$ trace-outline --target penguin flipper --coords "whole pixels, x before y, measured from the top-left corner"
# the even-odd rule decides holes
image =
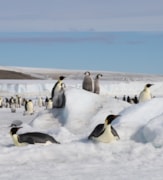
[[[114,136],[118,137],[119,140],[120,138],[116,130],[111,126],[111,131]]]
[[[51,94],[51,98],[53,98],[55,93],[56,86],[58,85],[59,81],[57,81],[52,89]]]
[[[51,98],[53,98],[54,97],[54,93],[55,85],[52,89],[51,94]]]
[[[91,139],[91,137],[97,137],[101,135],[104,131],[105,129],[104,128],[104,124],[100,124],[98,125],[97,125],[90,135],[89,134],[88,139]]]
[[[33,139],[34,138],[32,138],[29,136],[28,136],[21,134],[19,137],[19,142],[22,143],[34,144],[35,143]]]

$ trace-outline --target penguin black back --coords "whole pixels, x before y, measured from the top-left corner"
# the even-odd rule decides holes
[[[17,142],[13,142],[17,145],[25,143],[28,144],[43,143],[48,143],[46,142],[61,144],[53,138],[53,137],[48,134],[43,133],[39,132],[29,132],[21,134],[17,134],[19,135],[16,134],[18,130],[23,127],[12,127],[10,131],[10,134],[13,136],[17,135],[16,136],[18,137],[16,138],[12,138]]]
[[[55,93],[55,90],[59,83],[62,83],[62,80],[65,79],[65,76],[60,76],[58,80],[55,84],[53,88],[52,89],[51,94],[51,98],[53,98]]]
[[[26,133],[19,135],[19,139],[20,143],[24,143],[25,142],[31,144],[40,143],[44,143],[48,142],[60,144],[60,143],[56,141],[53,137],[47,134],[39,132],[29,132],[31,133]]]
[[[101,135],[102,137],[105,132],[106,131],[108,130],[107,126],[110,125],[110,129],[111,133],[110,132],[105,135],[106,136],[104,141],[108,142],[110,141],[110,137],[108,136],[113,136],[117,137],[118,140],[119,138],[119,136],[115,129],[111,126],[112,121],[118,117],[120,115],[116,115],[110,114],[112,115],[108,115],[105,120],[105,123],[103,124],[98,124],[91,133],[88,137],[88,139],[93,139],[91,138],[96,139],[98,139]],[[112,139],[114,139],[113,137]]]

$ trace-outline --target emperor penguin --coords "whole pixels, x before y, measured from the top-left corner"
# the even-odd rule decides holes
[[[65,87],[66,87],[64,83],[61,83],[61,88],[59,92],[58,93],[57,99],[54,99],[53,97],[53,108],[61,108],[65,107],[66,101],[65,91]]]
[[[47,102],[46,103],[46,109],[52,109],[53,107],[53,102],[51,98],[48,98]]]
[[[61,85],[63,81],[64,78],[65,80],[65,77],[64,76],[60,76],[58,80],[55,84],[53,88],[52,87],[51,95],[52,99],[55,95],[55,93],[56,95],[58,91],[59,92],[61,88]]]
[[[113,120],[115,120],[118,116],[119,118],[119,115],[115,115],[111,114],[106,117],[105,122],[104,124],[98,124],[91,133],[88,137],[88,139],[90,139],[94,140],[98,142],[109,143],[116,140],[119,140],[120,138],[118,134],[114,128],[113,128],[111,124]]]
[[[150,87],[154,84],[146,84],[143,90],[140,92],[139,97],[139,102],[144,102],[150,100],[152,97],[150,90]]]
[[[66,102],[65,91],[65,85],[62,80],[66,77],[62,76],[60,76],[58,80],[55,84],[53,88],[51,93],[51,97],[53,102],[53,108],[62,108],[64,107]]]
[[[33,115],[31,114],[34,114],[34,108],[33,103],[31,99],[27,100],[29,101],[26,100],[25,105],[25,113]]]
[[[39,132],[29,132],[22,134],[17,134],[17,131],[21,128],[23,127],[12,126],[10,130],[10,134],[15,145],[18,146],[24,146],[30,144],[44,143],[45,144],[49,143],[49,144],[54,143],[61,144],[57,141],[51,136],[47,134]]]
[[[83,74],[85,75],[82,83],[82,88],[85,90],[92,92],[94,91],[94,85],[93,80],[89,71],[87,71]]]
[[[9,101],[10,105],[11,112],[14,113],[16,112],[16,105],[14,97],[11,97]]]
[[[99,78],[103,76],[102,74],[97,74],[94,81],[94,93],[99,94],[100,94],[100,89]]]

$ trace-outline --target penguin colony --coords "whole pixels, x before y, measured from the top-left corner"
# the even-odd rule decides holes
[[[18,130],[23,127],[21,127],[22,122],[18,122],[14,121],[11,125],[10,133],[14,143],[17,146],[23,146],[29,144],[35,144],[42,143],[40,144],[52,143],[61,144],[56,139],[48,134],[47,134],[40,132],[29,132],[21,134],[18,133]],[[116,130],[113,128],[112,123],[115,119],[117,119],[120,115],[109,114],[106,118],[103,124],[98,124],[93,130],[88,137],[88,140],[92,140],[96,142],[109,143],[113,141],[119,140],[120,138]],[[46,97],[44,102],[43,98],[39,97],[38,99],[38,103],[36,104],[40,107],[43,106],[47,107],[44,109],[64,108],[66,104],[65,87],[66,87],[63,81],[65,78],[64,76],[60,76],[58,80],[52,89],[50,98]],[[24,99],[19,96],[16,95],[16,98],[12,97],[9,99],[5,98],[5,101],[1,96],[0,99],[0,108],[5,107],[9,107],[11,108],[11,112],[16,112],[16,108],[20,108],[23,105],[25,109],[25,114],[30,114],[31,116],[34,112],[34,105],[32,100],[30,99]],[[100,94],[100,88],[99,79],[104,75],[100,74],[97,74],[93,81],[93,79],[89,71],[87,71],[83,74],[85,75],[82,84],[82,89],[93,93]],[[146,84],[144,88],[140,93],[138,97],[135,94],[135,97],[131,98],[128,96],[124,96],[122,100],[127,102],[129,103],[133,103],[137,104],[138,103],[147,101],[151,99],[152,97],[150,90],[150,87],[154,84]]]

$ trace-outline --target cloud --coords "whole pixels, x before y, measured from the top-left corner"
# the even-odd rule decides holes
[[[0,43],[88,43],[86,42],[91,43],[97,42],[102,43],[107,43],[111,44],[114,43],[115,37],[115,35],[105,35],[105,32],[103,35],[99,35],[102,33],[96,33],[96,35],[90,35],[83,33],[82,37],[81,37],[79,32],[78,37],[72,35],[74,34],[70,32],[71,36],[67,35],[70,33],[65,33],[67,34],[66,36],[62,35],[64,36],[53,37],[53,35],[52,35],[49,37],[44,36],[40,37],[0,37]],[[29,34],[26,35],[29,36]]]
[[[50,32],[59,31],[114,31],[163,31],[163,26],[162,22],[163,16],[163,0],[157,0],[155,1],[151,0],[138,0],[134,1],[128,0],[116,0],[118,1],[110,0],[69,0],[49,0],[45,1],[41,0],[30,0],[26,1],[16,0],[12,1],[6,0],[0,5],[0,31],[19,31],[41,32],[52,31]]]

